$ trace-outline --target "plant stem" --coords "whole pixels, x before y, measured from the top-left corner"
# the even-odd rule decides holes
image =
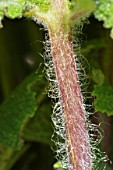
[[[90,150],[90,145],[88,133],[86,125],[85,110],[83,104],[83,98],[81,92],[78,78],[77,69],[74,57],[72,42],[72,31],[68,34],[65,33],[63,27],[61,27],[61,29],[57,32],[50,29],[49,31],[53,61],[55,69],[58,85],[60,96],[60,100],[62,107],[65,127],[66,131],[67,145],[67,151],[69,162],[69,169],[72,170],[91,170],[92,166]]]
[[[55,73],[58,84],[57,86],[59,91],[60,97],[59,97],[61,109],[60,111],[55,108],[57,111],[61,112],[61,118],[57,113],[55,114],[56,118],[52,120],[56,126],[57,131],[57,127],[60,133],[65,131],[66,135],[64,135],[64,139],[66,138],[66,150],[68,158],[69,168],[71,170],[91,170],[92,168],[91,149],[89,137],[87,128],[86,119],[86,113],[83,102],[83,98],[80,87],[77,69],[78,69],[75,62],[73,50],[72,35],[72,30],[71,28],[75,20],[79,23],[81,18],[81,21],[87,17],[94,8],[94,4],[92,0],[88,0],[82,1],[77,0],[74,4],[66,0],[50,0],[51,3],[49,11],[46,14],[38,12],[38,11],[25,14],[26,15],[33,16],[34,20],[40,18],[47,24],[49,34],[50,38],[51,47],[51,51]],[[73,9],[74,5],[76,9],[75,12],[69,8],[69,2]],[[63,121],[63,129],[62,131],[61,123]],[[46,50],[48,55],[48,43]],[[52,65],[49,72],[51,73]],[[48,79],[52,76],[49,74]],[[59,116],[57,123],[57,115]],[[61,138],[63,136],[61,133]],[[51,61],[48,62],[51,64]],[[61,121],[59,119],[63,119]],[[51,74],[54,75],[54,73]],[[54,84],[52,80],[52,83]],[[52,112],[55,113],[55,111]],[[61,127],[61,132],[60,130]],[[59,148],[59,143],[58,146]]]

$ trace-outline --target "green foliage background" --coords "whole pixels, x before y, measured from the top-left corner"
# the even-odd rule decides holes
[[[37,25],[29,19],[24,18],[11,20],[6,18],[7,17],[11,18],[22,17],[21,13],[24,7],[24,0],[18,0],[20,6],[11,4],[9,9],[5,13],[5,18],[3,22],[4,28],[0,30],[0,105],[0,170],[49,170],[53,170],[53,165],[56,161],[54,157],[54,154],[51,149],[52,144],[51,141],[53,130],[51,119],[52,109],[50,100],[47,96],[46,90],[48,87],[48,83],[45,77],[43,59],[41,55],[44,51],[44,36],[45,32],[42,26]],[[81,52],[85,56],[90,66],[87,70],[87,65],[85,62],[84,66],[90,81],[85,90],[91,93],[93,97],[92,100],[86,100],[87,105],[93,101],[94,109],[89,110],[96,113],[91,118],[92,122],[100,125],[104,132],[102,141],[100,145],[101,149],[107,153],[111,161],[113,161],[113,127],[112,123],[113,119],[113,67],[113,41],[110,37],[110,32],[102,27],[103,23],[97,21],[92,15],[89,20],[90,24],[83,25],[83,35],[80,35]],[[113,169],[113,165],[108,161],[106,169],[108,170]],[[3,9],[7,6],[3,5],[0,9],[0,17],[3,18]],[[101,163],[98,168],[101,170],[103,166]],[[44,4],[40,2],[41,8]],[[16,6],[16,14],[14,9]],[[48,1],[44,2],[48,4]],[[43,11],[47,11],[47,7],[46,9]]]
[[[54,157],[51,148],[51,138],[53,130],[51,120],[51,114],[52,110],[50,101],[47,97],[46,89],[48,85],[48,83],[45,77],[43,61],[41,55],[43,52],[44,31],[40,31],[44,27],[37,26],[32,22],[23,18],[24,19],[11,21],[12,20],[4,19],[4,29],[0,30],[0,69],[0,85],[1,89],[0,94],[0,99],[1,103],[0,110],[0,170],[11,169],[25,169],[27,170],[32,168],[33,170],[38,169],[53,169]],[[14,164],[17,162],[17,165]]]

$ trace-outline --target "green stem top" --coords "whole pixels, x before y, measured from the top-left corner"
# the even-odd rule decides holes
[[[70,0],[72,1],[66,0],[49,0],[49,3],[47,4],[45,4],[45,6],[47,5],[48,6],[44,8],[49,10],[45,11],[41,11],[40,4],[38,9],[37,6],[33,6],[32,10],[31,10],[23,15],[39,18],[41,18],[53,31],[58,32],[59,32],[60,27],[63,26],[65,32],[69,31],[69,27],[75,22],[80,22],[81,18],[83,20],[87,17],[88,17],[90,13],[94,10],[95,6],[93,0]]]
[[[77,22],[84,19],[89,16],[90,13],[95,9],[95,5],[93,0],[8,0],[4,0],[4,3],[2,0],[0,3],[0,20],[2,20],[4,16],[6,16],[12,19],[16,18],[20,18],[23,16],[25,16],[40,19],[43,21],[50,27],[55,31],[59,30],[59,26],[63,25],[65,30],[73,24],[73,22]]]

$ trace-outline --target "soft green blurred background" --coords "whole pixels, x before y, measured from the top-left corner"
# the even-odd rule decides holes
[[[3,22],[4,28],[0,30],[0,104],[9,97],[14,89],[18,87],[25,78],[33,72],[39,79],[34,88],[37,93],[36,97],[36,101],[38,105],[37,114],[35,114],[35,117],[30,120],[32,122],[29,127],[26,132],[26,136],[25,144],[22,149],[13,155],[10,160],[10,151],[5,151],[8,149],[3,149],[3,145],[0,145],[0,169],[10,169],[11,166],[13,170],[34,170],[38,169],[43,170],[53,170],[53,163],[55,162],[53,153],[51,149],[51,145],[52,125],[50,118],[52,110],[51,105],[50,99],[47,98],[46,87],[47,89],[48,84],[47,80],[44,78],[45,76],[43,71],[44,69],[43,59],[41,55],[44,51],[44,31],[43,26],[36,25],[34,22],[24,18],[19,20],[10,20],[5,18]],[[7,164],[9,158],[8,166],[2,164]],[[17,164],[13,166],[13,165],[17,160]],[[11,115],[15,117],[17,115]],[[26,102],[27,104],[27,99]],[[18,110],[18,105],[17,108]]]

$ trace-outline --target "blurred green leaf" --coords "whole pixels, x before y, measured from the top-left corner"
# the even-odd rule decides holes
[[[107,28],[112,28],[113,30],[113,0],[103,0],[105,1],[101,0],[96,0],[97,7],[94,13],[95,17],[96,18],[100,21],[103,21],[104,23],[104,27]],[[113,31],[111,31],[111,38],[113,38]]]
[[[102,84],[104,80],[104,76],[101,70],[99,69],[93,69],[92,72],[92,77],[93,81],[99,85],[101,85]]]
[[[4,17],[4,16],[8,16],[7,17],[12,19],[17,18],[21,18],[23,14],[23,12],[26,12],[35,7],[36,9],[37,7],[37,11],[43,12],[47,12],[49,8],[50,2],[49,0],[3,0],[1,1],[0,2],[0,28],[2,28],[3,27],[1,22]]]
[[[47,144],[49,144],[50,146],[52,133],[51,116],[50,117],[51,113],[51,107],[50,103],[46,100],[43,100],[43,101],[36,112],[35,116],[31,119],[30,120],[26,126],[23,131],[23,138],[27,141],[32,141],[39,142]]]
[[[50,118],[51,108],[50,104],[46,98],[45,92],[45,88],[47,84],[47,83],[44,78],[44,76],[39,73],[34,73],[29,76],[26,79],[11,95],[6,101],[5,100],[1,106],[0,104],[0,158],[0,170],[4,170],[8,169],[9,170],[15,162],[23,153],[20,149],[23,145],[22,146],[22,141],[26,141],[33,142],[33,141],[48,144],[50,145],[50,143],[52,132],[51,120]]]
[[[96,97],[96,98],[94,102],[95,110],[103,113],[107,113],[109,117],[110,116],[113,115],[113,87],[111,86],[110,85],[107,80],[104,80],[102,84],[99,84],[94,86],[94,90],[92,91],[92,95]]]
[[[25,6],[25,1],[27,0],[12,0],[14,1],[10,0],[3,0],[1,1],[0,2],[0,22],[2,20],[4,16],[6,16],[13,19],[19,17],[19,18],[22,17],[22,12]],[[2,28],[2,23],[1,26]]]
[[[101,163],[98,163],[98,166],[99,170],[105,170],[103,169],[108,170],[112,170],[112,169],[109,164],[103,162],[99,162]]]
[[[50,6],[49,7],[50,3],[50,0],[27,0],[26,3],[27,1],[27,6],[31,5],[30,6],[36,5],[34,6],[38,6],[39,10],[39,11],[43,12],[47,12],[48,11]]]
[[[10,170],[13,166],[16,161],[24,154],[29,147],[29,145],[25,145],[21,148],[22,149],[18,151],[11,148],[7,148],[0,145],[0,170]]]
[[[38,74],[34,73],[25,80],[11,95],[7,100],[3,102],[3,103],[0,107],[0,144],[1,144],[7,147],[11,147],[16,149],[21,147],[22,141],[22,140],[20,136],[21,131],[28,118],[33,117],[37,108],[36,97],[36,93],[32,88],[35,82],[40,80],[39,79]]]

